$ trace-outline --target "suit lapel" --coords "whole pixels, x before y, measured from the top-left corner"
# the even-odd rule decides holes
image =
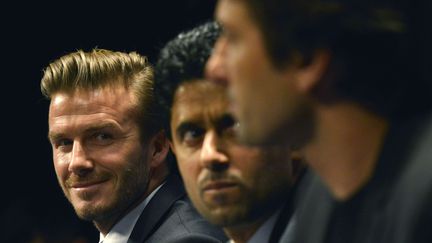
[[[413,226],[418,222],[420,216],[423,212],[425,203],[430,195],[432,186],[432,178],[429,173],[432,169],[432,157],[431,153],[432,141],[432,121],[431,117],[422,117],[420,120],[408,125],[405,131],[409,131],[412,140],[406,137],[398,138],[398,142],[407,140],[409,144],[404,147],[411,146],[407,152],[408,156],[403,156],[399,153],[395,156],[403,157],[406,165],[400,178],[395,186],[386,213],[386,222],[381,225],[385,225],[386,229],[382,242],[412,242],[415,230]]]
[[[185,191],[181,179],[178,175],[171,175],[167,178],[166,182],[154,196],[150,201],[141,214],[137,221],[129,239],[127,243],[141,243],[151,235],[163,221],[163,217],[169,210],[174,203],[174,202],[185,195]]]
[[[294,216],[298,223],[298,227],[296,230],[294,242],[310,243],[315,242],[323,242],[324,239],[327,232],[327,227],[330,215],[334,207],[333,199],[321,180],[310,170],[305,181],[305,182],[310,183],[308,187],[304,187],[300,197],[304,199],[299,201],[299,206],[298,215],[296,212]],[[281,242],[287,242],[286,237],[290,238],[293,236],[286,235],[285,231],[281,239]]]
[[[277,220],[272,231],[270,236],[269,243],[274,243],[279,242],[280,238],[284,232],[284,231],[292,221],[293,212],[294,206],[294,202],[293,197],[296,191],[296,187],[294,186],[288,194],[284,204],[283,205]]]

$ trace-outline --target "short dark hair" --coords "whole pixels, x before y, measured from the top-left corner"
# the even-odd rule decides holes
[[[431,48],[430,41],[430,27],[425,23],[430,23],[430,5],[429,1],[394,1],[378,0],[372,1],[316,0],[231,0],[244,2],[253,20],[261,30],[266,48],[275,67],[281,68],[287,64],[294,54],[301,54],[306,64],[317,49],[326,49],[331,52],[332,58],[328,72],[314,93],[322,102],[333,102],[340,99],[346,99],[356,102],[381,115],[388,117],[397,117],[430,109],[429,95],[431,88],[430,65]]]
[[[196,27],[181,33],[165,45],[160,51],[157,62],[155,66],[155,91],[161,106],[168,110],[171,109],[175,92],[178,86],[183,82],[204,78],[204,71],[205,65],[212,51],[214,45],[220,33],[220,27],[215,21],[208,21]],[[164,125],[169,132],[170,112],[165,112],[169,117],[164,120],[169,122]]]

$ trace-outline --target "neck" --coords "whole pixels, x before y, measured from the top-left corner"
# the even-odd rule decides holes
[[[159,186],[164,182],[169,173],[167,169],[155,169],[151,170],[149,175],[150,179],[148,183],[146,191],[136,200],[129,205],[126,209],[121,212],[108,216],[104,216],[100,219],[93,220],[94,225],[98,230],[101,233],[105,236],[107,235],[114,225],[118,222],[131,211],[135,208],[142,202]]]
[[[337,104],[329,106],[319,106],[317,109],[317,122],[315,138],[305,149],[307,161],[328,187],[335,198],[342,201],[350,198],[367,183],[373,173],[382,145],[385,136],[388,129],[388,121],[359,107],[354,104]]]
[[[134,202],[129,205],[124,211],[108,216],[105,215],[98,219],[93,220],[93,222],[95,226],[102,235],[106,236],[113,227],[118,222],[141,203],[148,195],[148,193],[145,193]]]

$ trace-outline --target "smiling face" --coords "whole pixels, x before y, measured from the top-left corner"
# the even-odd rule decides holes
[[[58,180],[67,198],[71,203],[79,217],[87,220],[113,223],[135,203],[145,196],[149,179],[149,160],[148,153],[140,138],[140,131],[135,116],[134,110],[136,102],[130,91],[120,86],[110,86],[92,91],[78,90],[72,93],[57,92],[52,96],[49,113],[49,138],[52,145],[54,165]]]
[[[287,148],[274,148],[266,150],[241,146],[236,140],[234,129],[236,123],[228,112],[228,102],[224,88],[210,82],[202,81],[192,81],[180,85],[175,94],[171,117],[171,125],[173,141],[173,146],[181,173],[189,196],[200,213],[212,223],[225,227],[238,225],[251,224],[273,212],[281,202],[281,198],[287,197],[291,184],[291,166],[287,159]]]

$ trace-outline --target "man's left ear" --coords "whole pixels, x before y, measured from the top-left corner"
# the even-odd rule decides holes
[[[173,141],[169,140],[169,144],[170,148],[174,155],[175,153],[176,155],[176,151]]]
[[[157,167],[162,163],[164,162],[166,158],[170,148],[170,145],[169,140],[166,135],[165,131],[161,130],[163,131],[160,131],[152,137],[149,143],[149,150],[150,154],[149,155],[151,159],[151,166],[153,167]]]
[[[297,88],[300,92],[305,93],[309,93],[322,79],[328,68],[330,61],[331,56],[329,50],[316,50],[311,59],[309,63],[298,66],[295,74],[297,82]]]

